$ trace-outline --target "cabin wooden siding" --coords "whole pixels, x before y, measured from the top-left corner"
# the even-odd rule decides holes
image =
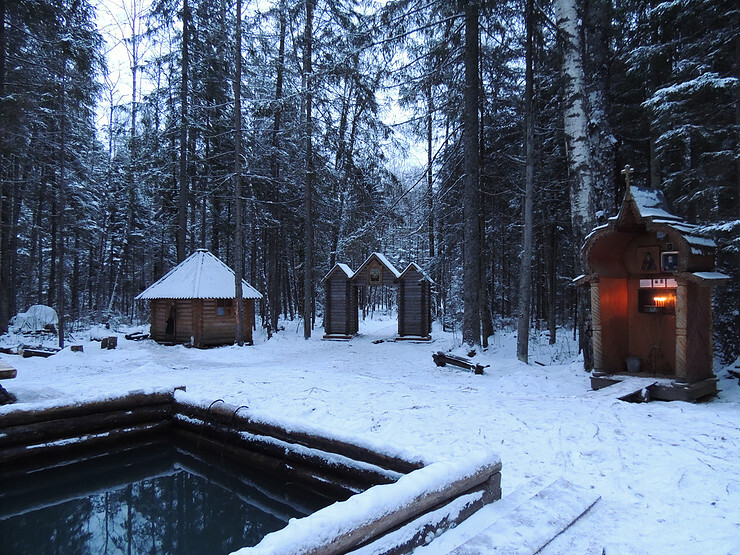
[[[196,347],[234,344],[236,335],[236,311],[235,300],[230,300],[232,305],[230,314],[218,316],[218,301],[214,299],[156,299],[150,301],[151,313],[150,335],[153,340],[163,343],[191,344]],[[244,299],[243,340],[248,343],[253,343],[254,311],[254,299]],[[172,334],[167,334],[167,321],[174,308],[174,329]]]
[[[330,276],[325,282],[326,301],[324,323],[326,335],[351,335],[356,334],[359,328],[358,311],[358,294],[357,287],[344,276],[339,274],[335,276]]]
[[[418,336],[425,337],[431,335],[431,304],[430,300],[431,294],[429,281],[424,279],[420,273],[414,270],[409,270],[398,282],[398,304],[399,308],[398,331],[398,336]]]
[[[191,300],[169,299],[157,299],[150,301],[151,317],[150,334],[151,338],[158,342],[167,343],[189,343],[194,332],[193,327],[193,309]],[[174,315],[173,334],[167,334],[167,321],[174,310]]]

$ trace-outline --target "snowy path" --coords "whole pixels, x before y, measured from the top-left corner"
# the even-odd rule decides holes
[[[309,342],[296,335],[293,324],[269,341],[258,337],[255,347],[226,347],[201,351],[119,339],[118,349],[103,352],[95,342],[84,342],[84,354],[65,351],[47,359],[0,356],[18,368],[18,377],[4,385],[19,397],[19,407],[41,406],[102,394],[114,394],[144,388],[186,385],[189,392],[210,400],[221,398],[230,403],[331,430],[345,435],[431,457],[453,453],[462,456],[473,449],[488,449],[501,455],[504,496],[540,475],[552,480],[562,477],[601,496],[593,510],[547,548],[548,553],[602,553],[603,548],[630,553],[740,553],[740,484],[737,472],[740,455],[740,388],[735,381],[720,379],[720,398],[704,404],[670,403],[629,404],[604,396],[588,396],[589,378],[571,354],[567,342],[551,347],[535,341],[532,358],[539,361],[566,360],[561,364],[525,366],[515,359],[515,338],[502,334],[494,338],[493,346],[475,359],[490,366],[482,377],[453,367],[437,368],[430,353],[452,347],[454,337],[435,330],[432,344],[372,342],[393,335],[395,321],[365,323],[365,335],[348,342],[321,342],[319,329]],[[12,408],[0,407],[0,417]]]

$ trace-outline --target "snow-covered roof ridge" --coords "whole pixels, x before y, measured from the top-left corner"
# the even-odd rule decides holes
[[[351,268],[350,266],[344,263],[336,263],[327,273],[322,280],[322,282],[326,280],[337,268],[344,273],[349,280],[354,276],[355,272]]]
[[[381,253],[373,252],[363,263],[360,268],[362,268],[367,265],[371,258],[375,257],[385,266],[391,271],[396,279],[400,277],[401,273],[397,269],[389,260],[386,256]]]
[[[629,195],[634,202],[640,217],[645,218],[663,218],[667,220],[681,220],[681,218],[671,213],[668,208],[663,192],[661,190],[633,185],[629,189]]]
[[[432,279],[419,265],[412,261],[401,273],[399,277],[404,276],[408,271],[412,269],[416,271],[422,275],[422,280],[421,281],[426,280],[433,284],[436,283]]]
[[[236,297],[235,276],[234,271],[222,261],[206,249],[199,249],[172,269],[161,278],[137,296],[137,300],[170,299],[232,299]],[[259,299],[263,296],[253,287],[242,279],[242,297],[249,299]]]

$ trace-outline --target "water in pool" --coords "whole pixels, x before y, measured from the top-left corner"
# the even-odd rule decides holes
[[[22,554],[132,553],[137,554],[211,554],[228,553],[241,547],[255,545],[268,533],[284,527],[290,518],[304,516],[334,501],[299,486],[252,472],[247,477],[224,471],[221,464],[215,465],[166,444],[159,444],[52,465],[42,470],[27,472],[21,476],[0,478],[0,552],[7,555]]]

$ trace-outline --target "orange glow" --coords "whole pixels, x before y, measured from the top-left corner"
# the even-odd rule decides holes
[[[665,295],[657,296],[653,297],[654,306],[659,307],[667,307],[675,305],[676,298],[674,293],[674,295]]]

